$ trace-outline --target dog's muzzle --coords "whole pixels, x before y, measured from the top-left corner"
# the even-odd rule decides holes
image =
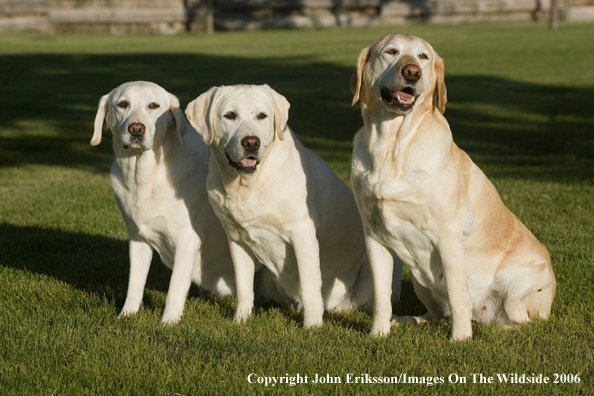
[[[139,122],[129,124],[127,129],[128,133],[132,136],[128,145],[123,145],[123,148],[126,150],[132,146],[132,148],[138,148],[142,147],[142,143],[146,129],[145,125]]]
[[[227,159],[230,166],[236,169],[240,173],[246,174],[250,174],[255,172],[260,162],[255,157],[251,155],[244,158],[241,161],[237,162],[232,161],[229,155],[225,153]]]
[[[393,107],[395,107],[403,111],[409,110],[414,106],[416,99],[413,89],[410,87],[406,87],[401,90],[397,91],[393,91],[387,88],[382,88],[381,93],[381,97],[384,102],[385,103]]]
[[[230,166],[236,169],[239,173],[248,174],[254,173],[256,169],[260,162],[256,157],[261,143],[259,137],[255,136],[246,136],[241,140],[241,144],[246,154],[246,156],[241,161],[237,162],[232,161],[229,155],[226,152],[225,154]]]

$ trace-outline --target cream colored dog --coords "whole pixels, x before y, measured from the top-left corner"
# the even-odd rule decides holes
[[[268,294],[277,300],[304,310],[305,327],[321,325],[324,310],[344,310],[360,306],[370,306],[372,300],[371,275],[365,250],[363,229],[352,192],[320,157],[302,145],[287,125],[289,104],[285,98],[266,85],[256,86],[239,85],[213,88],[189,104],[185,112],[189,120],[210,147],[212,152],[207,187],[210,200],[226,231],[235,268],[238,302],[235,320],[240,321],[250,315],[253,305],[253,279],[255,271],[261,264],[268,268],[271,275],[266,282]],[[395,299],[399,296],[400,272],[395,270],[395,281],[389,285],[395,288]]]
[[[472,337],[471,319],[486,323],[497,318],[503,325],[515,325],[538,317],[545,318],[549,315],[556,288],[555,278],[547,250],[503,203],[494,187],[482,172],[454,142],[447,121],[441,114],[445,111],[446,95],[443,61],[428,43],[418,37],[389,33],[361,52],[351,83],[354,94],[353,105],[360,97],[364,126],[355,136],[352,169],[352,184],[364,224],[366,244],[374,279],[375,302],[372,334],[388,334],[390,330],[392,256],[396,254],[411,267],[415,292],[429,311],[420,321],[442,316],[452,316],[452,340],[459,340]]]
[[[116,158],[111,169],[111,183],[129,235],[130,274],[127,297],[121,315],[136,313],[140,308],[153,250],[158,252],[162,262],[173,270],[164,313],[160,322],[177,322],[182,315],[191,280],[204,289],[224,296],[234,293],[235,285],[233,267],[224,230],[209,204],[205,187],[210,157],[209,149],[187,123],[180,108],[178,99],[154,83],[139,81],[122,84],[101,98],[95,121],[94,134],[90,144],[97,145],[101,142],[103,124],[107,125],[113,133],[113,148]]]

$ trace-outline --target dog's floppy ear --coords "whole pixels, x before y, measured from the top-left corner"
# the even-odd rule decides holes
[[[91,146],[95,146],[99,145],[102,139],[102,132],[104,125],[109,126],[108,113],[108,102],[109,94],[106,94],[100,99],[94,123],[94,131],[93,136],[90,142]]]
[[[187,131],[186,122],[181,109],[180,108],[180,104],[178,99],[174,94],[168,93],[170,104],[169,110],[174,122],[176,126],[176,131],[181,144],[185,146],[183,139],[183,137]]]
[[[370,50],[368,46],[362,50],[358,58],[357,65],[352,75],[350,83],[350,88],[354,95],[352,102],[352,106],[358,101],[360,97],[360,93],[362,82],[362,78],[363,70],[365,63],[369,60],[370,56]]]
[[[214,129],[213,125],[214,121],[214,105],[217,99],[220,95],[219,87],[213,87],[188,104],[185,110],[185,114],[190,123],[200,135],[205,143],[209,146],[212,142],[214,137]]]
[[[266,90],[268,94],[272,104],[274,113],[274,124],[275,130],[281,142],[284,138],[284,131],[287,125],[289,112],[290,104],[285,97],[277,92],[265,83],[262,87]]]
[[[447,101],[447,92],[445,84],[445,67],[443,59],[436,54],[434,70],[435,71],[436,79],[434,94],[434,103],[440,113],[444,114],[445,110],[445,106]]]

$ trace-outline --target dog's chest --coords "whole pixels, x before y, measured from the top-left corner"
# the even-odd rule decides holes
[[[112,173],[112,186],[121,211],[129,229],[143,238],[157,251],[166,265],[172,264],[175,247],[175,240],[174,235],[176,231],[186,228],[184,224],[179,224],[189,215],[183,215],[185,209],[173,195],[171,188],[165,188],[162,182],[151,183],[147,185],[128,184],[116,173]],[[158,173],[154,180],[160,179]]]
[[[410,187],[417,182],[414,174],[398,180],[394,180],[390,183],[378,182],[373,176],[353,173],[353,186],[357,194],[361,213],[365,221],[366,233],[396,253],[402,261],[410,267],[416,279],[425,287],[433,288],[439,285],[442,272],[439,256],[431,239],[432,235],[431,230],[433,226],[430,213],[424,203],[423,191]]]
[[[209,190],[209,198],[214,208],[229,236],[232,240],[242,244],[247,245],[257,259],[277,275],[289,261],[293,261],[294,255],[290,247],[288,234],[284,227],[287,223],[286,216],[276,203],[266,201],[266,196],[243,199],[237,196],[225,194],[219,190]]]
[[[357,173],[353,172],[353,187],[358,197],[363,216],[367,218],[370,228],[378,228],[388,231],[393,228],[395,234],[402,233],[395,231],[411,225],[418,229],[426,227],[430,221],[431,217],[425,204],[427,198],[423,188],[427,183],[423,177],[411,172],[398,177],[382,174],[378,172],[367,172]]]

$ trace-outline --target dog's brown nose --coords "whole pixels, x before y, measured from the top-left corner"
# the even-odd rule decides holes
[[[246,151],[250,152],[254,152],[258,150],[260,146],[260,140],[258,137],[254,136],[248,136],[244,138],[243,138],[241,142],[242,145]]]
[[[411,82],[415,82],[419,80],[421,76],[421,69],[417,66],[413,64],[407,64],[402,70],[402,74],[406,80]]]
[[[141,123],[133,123],[128,126],[128,131],[131,135],[136,136],[140,136],[144,134],[145,132],[145,125]]]

